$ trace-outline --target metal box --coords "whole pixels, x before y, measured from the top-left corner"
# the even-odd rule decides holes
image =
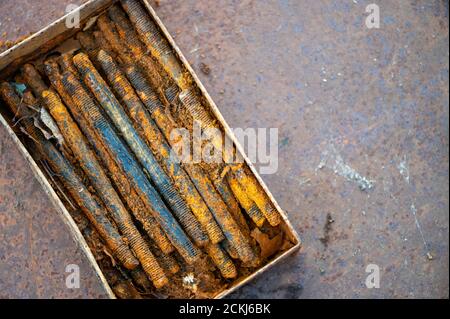
[[[286,215],[277,203],[252,164],[244,153],[242,148],[228,126],[216,105],[209,95],[193,70],[158,17],[153,9],[146,0],[140,0],[143,4],[163,35],[167,40],[181,63],[191,75],[193,80],[193,85],[197,86],[203,96],[205,107],[209,108],[211,112],[224,130],[226,135],[235,143],[237,151],[244,159],[247,165],[270,199],[276,209],[282,217],[282,227],[285,234],[294,245],[277,256],[248,276],[239,280],[229,288],[218,293],[214,298],[221,298],[241,287],[300,248],[301,244],[299,237],[288,220]],[[24,63],[34,59],[58,46],[58,45],[72,36],[81,29],[68,28],[65,23],[69,13],[6,51],[0,54],[0,81],[13,73]],[[14,141],[21,152],[28,162],[35,176],[46,192],[65,223],[97,273],[106,291],[111,298],[116,298],[112,290],[75,222],[42,171],[37,164],[30,153],[12,129],[3,112],[2,107],[0,111],[0,121]],[[81,26],[90,24],[95,17],[116,1],[110,0],[90,0],[78,8]]]

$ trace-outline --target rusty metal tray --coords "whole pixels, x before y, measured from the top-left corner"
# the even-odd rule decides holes
[[[61,43],[75,34],[81,29],[67,28],[66,19],[75,12],[79,14],[81,25],[89,24],[97,15],[113,4],[116,0],[89,0],[74,11],[62,17],[4,52],[0,54],[0,80],[7,77],[17,70],[23,63],[32,60],[56,47]],[[282,215],[284,232],[295,245],[282,253],[265,265],[227,289],[217,294],[214,298],[222,298],[244,285],[300,248],[301,244],[300,238],[288,220],[286,215],[276,201],[250,161],[243,151],[241,146],[225,121],[218,108],[181,52],[153,9],[146,0],[141,0],[151,17],[167,40],[181,63],[192,76],[193,84],[200,90],[206,105],[224,130],[227,137],[233,141],[237,150],[266,193],[276,209]],[[109,297],[116,298],[113,292],[76,224],[61,200],[27,149],[12,129],[2,113],[2,108],[0,108],[0,122],[6,129],[29,164],[35,176],[47,194],[74,238],[78,243],[95,270]]]

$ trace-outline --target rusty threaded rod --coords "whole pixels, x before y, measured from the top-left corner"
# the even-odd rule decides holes
[[[160,158],[162,163],[166,167],[166,171],[173,179],[175,184],[190,207],[196,217],[207,232],[210,239],[213,243],[217,243],[224,239],[222,232],[201,196],[176,158],[172,155],[171,150],[159,129],[147,113],[140,100],[135,93],[131,85],[109,55],[101,49],[99,52],[98,61],[107,77],[109,82],[119,97],[124,103],[131,118],[141,130],[144,137],[156,156]]]
[[[31,119],[31,113],[27,107],[21,105],[21,101],[10,84],[5,82],[1,84],[1,95],[14,113],[22,118],[21,123],[27,132],[37,143],[38,150],[45,158],[54,171],[60,177],[70,194],[76,201],[83,212],[101,236],[108,247],[126,269],[132,269],[137,267],[139,263],[127,246],[123,241],[121,236],[116,230],[106,216],[106,211],[92,196],[80,178],[75,172],[72,166],[56,149],[51,142],[46,140],[34,125]]]
[[[115,51],[126,63],[131,63],[132,60],[143,69],[147,79],[154,89],[160,99],[165,106],[169,106],[169,104],[164,93],[164,83],[163,79],[159,73],[157,68],[152,59],[148,55],[143,55],[141,51],[131,50],[123,44],[118,35],[114,25],[106,14],[99,16],[97,24],[102,33]]]
[[[117,188],[135,217],[142,225],[147,234],[153,239],[161,250],[165,253],[171,253],[174,249],[164,233],[160,228],[155,219],[151,214],[151,208],[146,207],[134,189],[130,184],[124,173],[115,162],[112,157],[96,135],[94,130],[92,130],[83,116],[75,106],[72,99],[62,84],[57,62],[50,60],[46,60],[44,69],[53,86],[59,94],[70,111],[86,137],[92,144],[97,153],[99,158],[110,173],[112,179]]]
[[[24,80],[33,91],[35,95],[39,100],[43,91],[48,89],[47,85],[44,83],[40,75],[33,65],[27,63],[23,66],[21,70],[21,74]]]
[[[51,114],[56,121],[64,137],[66,142],[70,147],[100,197],[107,206],[120,231],[124,234],[141,263],[144,269],[149,276],[156,287],[159,288],[166,284],[168,280],[149,248],[134,225],[130,216],[96,158],[94,153],[90,148],[80,130],[68,111],[59,98],[55,93],[47,90],[42,92],[42,97]]]
[[[185,75],[178,59],[173,54],[169,54],[172,50],[168,42],[162,37],[161,33],[146,11],[138,1],[122,0],[121,4],[136,30],[141,40],[146,46],[148,50],[150,50],[151,55],[157,59],[161,66],[165,69],[167,73],[171,75],[182,90],[183,90],[191,85],[191,79]]]
[[[232,173],[229,180],[236,179],[240,184],[242,188],[246,190],[246,193],[251,200],[255,203],[264,216],[268,221],[271,226],[277,226],[281,221],[281,217],[279,213],[278,213],[262,187],[257,181],[253,174],[245,167],[237,167],[236,169],[232,169]]]
[[[138,36],[131,23],[124,12],[119,5],[114,5],[108,9],[108,13],[115,26],[121,40],[124,45],[130,50],[132,55],[141,57],[144,69],[150,75],[157,73],[160,78],[159,82],[165,91],[163,96],[161,99],[161,91],[157,92],[159,94],[160,100],[166,107],[173,101],[174,101],[179,91],[178,87],[166,73],[163,67],[160,66],[154,59],[147,55],[145,45],[140,41]],[[145,69],[149,67],[149,70]]]
[[[265,218],[254,202],[247,196],[246,192],[242,188],[240,184],[236,179],[232,178],[228,174],[228,180],[231,188],[234,194],[241,204],[243,208],[247,213],[256,225],[260,228],[264,224]]]
[[[168,203],[185,229],[197,245],[204,246],[208,241],[208,237],[201,227],[200,223],[194,216],[185,202],[175,189],[170,179],[161,167],[152,153],[137,133],[121,106],[107,85],[98,73],[88,58],[86,54],[80,53],[73,57],[74,63],[82,76],[86,85],[96,97],[100,104],[121,134],[141,164],[146,170],[150,177],[161,194]]]
[[[211,258],[213,262],[219,270],[224,278],[235,278],[237,275],[237,271],[235,266],[230,258],[226,253],[219,245],[215,244],[209,244],[206,248],[208,254]]]
[[[228,184],[225,179],[221,178],[217,178],[215,173],[211,169],[209,176],[217,191],[221,196],[226,205],[227,205],[228,209],[237,220],[240,219],[241,214],[241,210],[237,201]]]
[[[126,173],[142,200],[149,206],[153,208],[152,211],[157,213],[155,216],[159,223],[174,246],[187,262],[191,264],[199,258],[201,253],[198,248],[194,246],[183,230],[180,226],[177,220],[173,217],[158,193],[153,187],[137,162],[126,146],[119,137],[112,126],[101,113],[98,107],[75,76],[69,72],[63,73],[62,82],[67,91],[72,97],[73,102],[96,132],[99,137],[120,166]]]

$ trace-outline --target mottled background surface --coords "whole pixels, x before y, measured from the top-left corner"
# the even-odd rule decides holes
[[[343,298],[364,297],[389,298],[448,297],[449,271],[449,178],[448,1],[393,1],[331,0],[311,1],[161,0],[155,9],[196,71],[231,127],[274,127],[279,129],[279,164],[277,174],[262,176],[304,241],[303,250],[233,295],[239,298]],[[0,297],[96,297],[104,295],[92,270],[71,238],[4,128],[0,128]],[[0,40],[4,43],[38,30],[64,13],[66,1],[1,0],[0,5]],[[82,288],[76,291],[65,289],[64,268],[67,263],[78,263],[82,269]],[[379,29],[367,29],[365,7],[373,1],[380,6],[381,24]],[[365,283],[367,264],[378,264],[381,274],[380,289],[367,289]]]

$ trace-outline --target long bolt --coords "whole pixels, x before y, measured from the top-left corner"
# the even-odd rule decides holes
[[[48,90],[47,86],[42,79],[40,75],[33,65],[29,64],[25,64],[22,68],[21,70],[21,74],[23,78],[28,85],[33,91],[35,95],[39,100],[41,97],[41,95],[44,90]]]

